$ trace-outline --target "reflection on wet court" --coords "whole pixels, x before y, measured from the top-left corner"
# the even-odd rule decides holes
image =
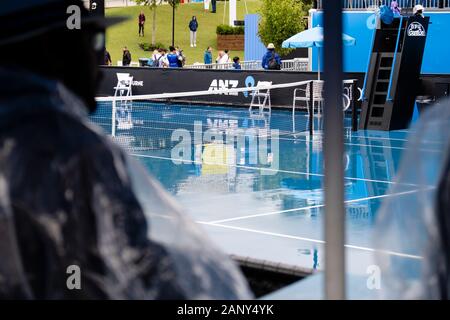
[[[122,128],[117,130],[115,140],[123,146],[146,167],[177,200],[184,211],[200,224],[214,242],[229,254],[244,256],[299,266],[311,270],[323,268],[323,157],[320,116],[314,119],[315,134],[311,137],[307,132],[308,116],[298,111],[293,128],[291,111],[273,110],[271,114],[264,117],[252,117],[246,108],[163,105],[143,102],[133,104],[133,114],[125,113],[118,121],[124,121]],[[407,139],[408,131],[358,131],[353,133],[350,129],[351,119],[345,117],[345,172],[347,269],[349,273],[362,275],[373,261],[372,237],[376,214],[393,182]],[[101,125],[107,132],[111,131],[111,106],[101,105],[91,120]],[[226,134],[236,136],[235,144],[224,146]],[[401,194],[392,195],[397,197],[416,192],[412,184]],[[417,257],[410,257],[400,252],[393,252],[394,255],[415,261]],[[182,140],[190,147],[181,151],[177,150]],[[439,152],[431,143],[424,152]],[[244,144],[238,142],[240,136],[244,136]],[[256,149],[253,143],[257,140]]]

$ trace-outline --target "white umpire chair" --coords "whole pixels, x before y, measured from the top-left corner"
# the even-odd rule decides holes
[[[249,109],[250,115],[254,114],[256,113],[252,110],[257,107],[257,115],[271,114],[271,107],[270,88],[267,87],[273,84],[271,81],[258,81],[256,90],[251,92],[252,98],[251,103]]]
[[[305,88],[297,88],[294,90],[293,103],[293,116],[295,111],[297,101],[302,101],[306,103],[307,110],[309,115],[310,110],[309,105],[311,96],[310,87],[311,87],[310,83],[306,83]],[[312,98],[313,108],[313,112],[315,108],[317,102],[317,109],[319,116],[322,111],[322,105],[324,100],[323,97],[323,91],[324,81],[320,80],[313,80],[313,94]]]
[[[131,116],[132,112],[132,102],[131,98],[132,94],[132,89],[133,77],[128,73],[117,73],[117,77],[118,81],[116,86],[114,87],[115,91],[114,95],[115,99],[113,102],[112,115],[112,136],[115,137],[116,123],[118,130],[128,130],[133,128],[133,124]]]
[[[310,111],[309,104],[311,100],[310,83],[306,83],[304,88],[297,88],[294,90],[293,99],[292,115],[293,123],[293,133],[295,130],[295,110],[297,106],[297,101],[302,101],[306,103],[307,112],[309,117]],[[313,83],[312,101],[313,105],[312,108],[314,117],[315,108],[317,102],[317,110],[319,117],[322,112],[322,107],[324,99],[323,96],[323,91],[324,81],[318,80],[314,80]],[[343,108],[343,112],[347,111],[351,105],[353,97],[353,90],[356,89],[352,87],[357,81],[353,79],[343,80],[343,92],[342,96]]]
[[[305,102],[308,115],[308,119],[310,119],[309,114],[310,116],[310,106],[309,106],[311,99],[311,82],[306,83],[304,88],[295,88],[293,95],[292,118],[292,129],[295,133],[295,110],[297,106],[297,101]],[[322,110],[322,105],[324,100],[323,95],[323,91],[324,81],[320,80],[313,80],[312,83],[312,110],[314,116],[314,111],[317,103],[317,112],[320,117]]]

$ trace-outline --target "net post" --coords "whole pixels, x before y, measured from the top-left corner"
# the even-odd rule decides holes
[[[309,86],[310,84],[310,89],[309,104],[308,109],[309,107],[309,133],[311,138],[313,138],[313,127],[314,116],[313,111],[314,113],[314,107],[313,103],[314,101],[313,96],[313,92],[314,80],[311,80]]]
[[[352,91],[351,101],[352,115],[352,131],[358,131],[358,127],[357,110],[357,104],[356,106],[357,96],[356,92],[357,90],[357,84],[356,86],[357,80],[353,80],[351,85]]]
[[[115,137],[115,132],[116,116],[116,101],[114,98],[112,101],[112,121],[111,136],[114,137]]]

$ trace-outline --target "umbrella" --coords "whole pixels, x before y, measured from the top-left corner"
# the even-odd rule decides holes
[[[317,47],[319,51],[318,56],[318,78],[320,81],[320,48],[323,47],[324,40],[323,39],[323,28],[319,26],[304,31],[297,34],[286,40],[282,44],[282,48],[304,48]],[[343,45],[346,46],[351,46],[355,45],[356,41],[353,37],[342,33]]]

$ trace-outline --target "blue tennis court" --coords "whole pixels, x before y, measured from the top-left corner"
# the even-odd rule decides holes
[[[307,132],[308,115],[301,112],[296,112],[296,127],[292,127],[292,115],[290,110],[275,110],[267,117],[252,117],[246,108],[171,105],[142,102],[133,102],[133,111],[122,115],[123,123],[117,127],[115,140],[129,150],[148,170],[178,201],[183,210],[201,225],[215,243],[229,254],[267,260],[301,267],[308,273],[323,267],[323,143],[320,130],[320,117],[314,119],[315,134],[312,138]],[[351,118],[345,117],[345,177],[347,245],[347,272],[356,275],[365,275],[368,266],[373,264],[372,235],[377,211],[393,181],[406,141],[408,131],[365,131],[351,132]],[[248,139],[244,147],[220,148],[221,144],[206,136],[209,131],[218,136],[232,132],[256,132],[257,137],[267,138],[267,147],[262,151],[248,146]],[[103,127],[107,133],[111,133],[111,106],[100,104],[97,112],[91,119]],[[179,140],[171,141],[177,129],[189,142],[189,149],[181,162],[178,151],[174,153]],[[256,151],[258,160],[267,155],[267,161],[250,162]],[[218,154],[227,161],[220,163],[216,162]],[[431,143],[429,149],[423,152],[437,152]],[[415,258],[393,252],[406,259]],[[200,139],[201,147],[193,141]],[[413,185],[405,190],[415,191]],[[211,163],[211,157],[216,156]]]

